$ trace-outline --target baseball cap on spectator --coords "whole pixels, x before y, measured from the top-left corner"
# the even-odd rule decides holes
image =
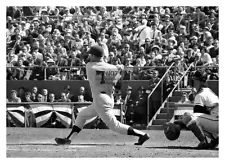
[[[25,26],[26,22],[25,21],[21,21],[20,24],[24,24]]]
[[[50,59],[46,62],[49,63],[54,63],[56,62],[52,59]]]
[[[12,90],[11,89],[10,94],[15,93],[17,94],[17,91],[16,90]]]
[[[186,29],[186,27],[182,25],[180,25],[180,29]]]
[[[153,45],[151,49],[153,50],[154,49],[158,49],[156,50],[160,51],[160,47],[157,45]]]
[[[172,37],[168,39],[168,42],[172,42],[175,46],[177,42],[174,37]]]
[[[197,36],[193,36],[189,39],[192,40],[197,40],[198,39]]]
[[[33,20],[33,22],[38,21],[39,23],[39,19],[36,17],[34,17]]]
[[[168,14],[165,15],[166,18],[170,18],[170,15]]]

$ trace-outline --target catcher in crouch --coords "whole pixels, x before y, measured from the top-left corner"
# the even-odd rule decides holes
[[[197,147],[197,149],[213,149],[217,147],[219,143],[218,128],[219,117],[218,113],[219,105],[219,99],[217,95],[209,88],[206,81],[207,81],[207,73],[203,71],[199,70],[194,73],[194,86],[197,90],[197,93],[195,97],[194,104],[194,110],[192,114],[188,113],[184,113],[184,114],[181,120],[174,121],[174,123],[169,123],[165,124],[164,128],[164,132],[167,138],[171,140],[175,140],[179,137],[180,131],[183,128],[187,128],[191,130],[198,139],[200,142]],[[206,137],[206,136],[211,140],[209,143]]]

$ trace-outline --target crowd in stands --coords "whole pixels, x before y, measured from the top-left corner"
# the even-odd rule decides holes
[[[219,8],[216,6],[196,6],[170,6],[166,7],[132,6],[106,6],[41,6],[24,6],[26,7],[7,6],[7,14],[6,31],[7,53],[6,57],[7,65],[7,80],[87,80],[85,66],[89,59],[88,51],[90,47],[97,44],[101,46],[104,50],[105,54],[103,58],[105,62],[116,65],[125,65],[125,71],[124,80],[149,80],[149,86],[146,88],[140,87],[137,92],[137,97],[130,98],[132,89],[130,86],[126,89],[126,93],[125,97],[119,92],[115,94],[115,103],[125,102],[126,106],[126,111],[125,113],[127,121],[136,121],[145,122],[146,109],[147,95],[155,86],[171,64],[175,64],[164,80],[163,100],[168,95],[176,82],[188,67],[192,64],[192,68],[188,75],[191,75],[193,70],[204,68],[208,74],[208,79],[213,80],[219,80],[218,70],[219,58]],[[81,86],[79,96],[75,96],[70,91],[70,86],[65,86],[64,90],[59,96],[52,93],[48,93],[48,89],[43,89],[39,92],[37,87],[33,87],[32,91],[27,91],[22,87],[17,91],[13,89],[10,93],[9,102],[90,102],[92,100],[90,95],[85,94],[85,88]],[[160,87],[158,87],[159,91],[154,93],[151,97],[151,117],[156,112],[160,105]],[[184,102],[188,96],[184,94],[181,102]],[[190,103],[194,98],[189,97]],[[190,81],[183,85],[188,86]]]
[[[218,65],[219,59],[219,21],[218,23],[219,12],[218,7],[196,7],[192,6],[160,7],[136,6],[121,7],[115,6],[111,7],[71,6],[64,7],[60,6],[55,7],[51,6],[37,7],[30,6],[22,7],[9,6],[7,9],[6,35],[7,47],[7,80],[86,80],[86,73],[84,67],[89,60],[89,55],[87,52],[90,46],[97,44],[103,47],[105,53],[104,60],[109,63],[117,65],[122,64],[128,68],[124,77],[125,80],[149,80],[153,71],[155,66],[157,66],[161,77],[165,71],[160,70],[163,66],[167,68],[173,61],[178,68],[177,72],[181,72],[192,63],[196,66],[213,66]],[[209,69],[209,74],[211,79],[218,79],[218,69]]]

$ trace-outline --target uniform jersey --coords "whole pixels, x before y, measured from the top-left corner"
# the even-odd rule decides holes
[[[218,96],[209,88],[202,88],[196,96],[194,102],[195,105],[198,105],[206,108],[204,109],[206,110],[211,114],[209,115],[213,115],[218,116],[218,112],[219,100]]]
[[[89,81],[93,99],[96,99],[96,95],[97,96],[102,93],[105,93],[109,95],[112,95],[114,91],[114,87],[117,82],[121,77],[121,71],[123,70],[123,66],[117,66],[113,65],[103,62],[90,62],[86,65],[87,77]]]

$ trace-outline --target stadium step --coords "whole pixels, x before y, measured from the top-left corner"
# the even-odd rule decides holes
[[[153,120],[152,125],[164,125],[167,121],[168,123],[167,119],[155,119],[157,120]]]
[[[147,128],[149,130],[163,130],[163,125],[152,125]]]
[[[156,119],[171,119],[173,115],[174,114],[161,113],[159,114],[157,114]]]
[[[160,113],[168,113],[166,112],[171,113],[173,114],[174,110],[174,108],[167,108],[169,109],[165,108],[161,108]]]

